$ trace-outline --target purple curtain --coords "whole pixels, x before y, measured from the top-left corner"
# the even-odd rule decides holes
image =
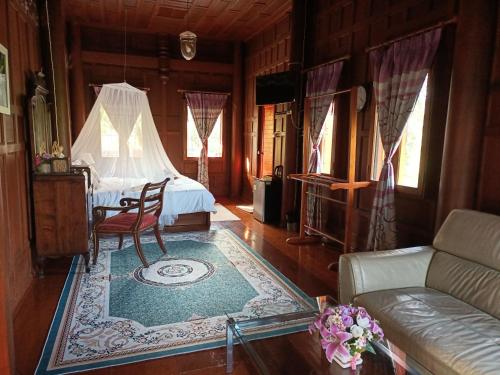
[[[204,185],[209,190],[208,163],[208,139],[215,125],[217,119],[223,108],[227,99],[227,94],[218,94],[194,92],[188,92],[186,95],[187,103],[191,110],[198,134],[200,138],[202,145],[200,156],[198,160],[198,181]]]
[[[335,63],[322,66],[308,72],[307,78],[306,97],[309,97],[310,113],[309,141],[311,145],[311,152],[308,165],[308,173],[320,173],[321,157],[319,147],[322,137],[324,126],[324,122],[333,99],[333,93],[336,91],[343,65],[343,60]],[[308,227],[317,228],[321,223],[321,203],[319,199],[312,196],[308,195],[307,213],[306,217]],[[310,193],[319,194],[320,187],[315,186],[311,186],[307,189]],[[309,235],[313,233],[308,231]]]
[[[391,161],[400,143],[403,131],[409,116],[413,109],[426,76],[432,64],[441,37],[441,28],[430,31],[392,44],[388,47],[374,50],[370,53],[370,61],[373,69],[374,89],[377,111],[378,127],[385,154],[384,164],[378,181],[371,214],[370,227],[367,245],[368,250],[379,250],[392,249],[396,247],[396,216],[394,202],[394,192],[395,186],[393,165]]]

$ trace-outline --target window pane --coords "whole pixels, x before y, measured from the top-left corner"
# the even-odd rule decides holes
[[[397,184],[414,188],[418,187],[422,138],[424,121],[426,94],[427,96],[427,76],[418,97],[415,107],[410,115],[405,128],[400,146],[400,152],[398,176]]]
[[[194,157],[199,158],[202,146],[200,139],[198,135],[192,114],[190,109],[188,105],[187,122],[187,157]],[[208,157],[222,157],[222,111],[217,119],[216,123],[208,140]]]
[[[100,117],[101,139],[101,157],[119,157],[119,135],[113,126],[110,120],[108,115],[102,106],[100,108]]]
[[[320,145],[321,162],[320,171],[321,173],[330,174],[332,173],[331,168],[333,141],[333,132],[334,110],[334,106],[332,101],[323,125],[323,132],[322,139]]]
[[[221,126],[222,111],[217,119],[216,123],[208,140],[208,157],[222,157],[222,124]]]
[[[379,130],[378,125],[378,120],[377,113],[375,113],[375,122],[373,142],[372,166],[371,177],[372,181],[378,181],[380,176],[385,156],[385,152],[382,144]]]
[[[129,151],[129,156],[132,158],[142,158],[143,154],[143,149],[142,126],[142,112],[138,117],[134,125],[134,127],[127,142],[128,147]]]

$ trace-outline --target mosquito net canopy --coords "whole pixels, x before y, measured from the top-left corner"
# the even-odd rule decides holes
[[[123,188],[133,186],[151,181],[155,182],[162,180],[167,176],[181,176],[169,159],[164,149],[156,129],[146,94],[142,91],[126,83],[104,84],[78,137],[72,147],[72,160],[74,164],[88,164],[91,168],[94,182],[104,179],[112,179]]]

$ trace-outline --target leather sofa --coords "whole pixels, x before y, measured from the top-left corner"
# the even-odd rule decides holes
[[[500,216],[468,210],[454,210],[449,215],[434,239],[433,245],[386,251],[354,253],[341,256],[339,268],[339,291],[341,303],[351,303],[365,307],[372,316],[379,320],[387,338],[405,352],[427,371],[436,374],[500,374]]]

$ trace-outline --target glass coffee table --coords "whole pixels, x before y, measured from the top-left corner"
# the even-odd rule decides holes
[[[226,373],[231,374],[235,368],[235,349],[234,344],[240,344],[244,352],[243,361],[249,360],[252,367],[262,375],[289,374],[390,374],[405,375],[424,374],[428,373],[402,351],[387,340],[373,344],[377,355],[367,352],[363,353],[363,363],[357,366],[356,370],[342,368],[334,362],[330,364],[327,359],[321,346],[319,332],[311,334],[306,330],[267,338],[255,338],[256,330],[264,327],[287,324],[293,322],[302,327],[306,327],[314,321],[317,314],[327,306],[337,305],[336,300],[329,296],[316,297],[316,308],[306,311],[276,315],[248,320],[239,320],[228,316],[226,324]]]

